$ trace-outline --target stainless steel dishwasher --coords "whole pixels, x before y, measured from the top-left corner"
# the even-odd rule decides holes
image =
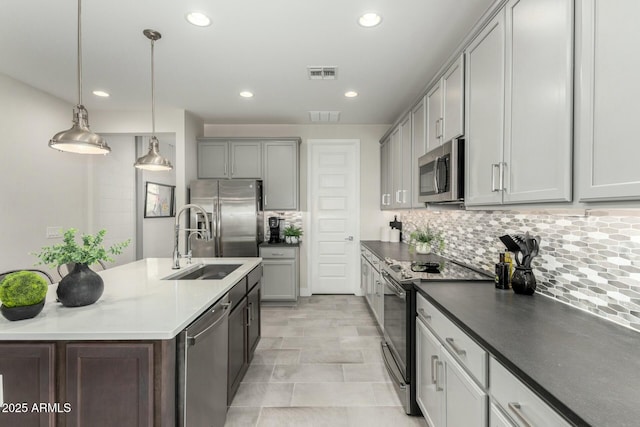
[[[227,294],[178,335],[178,353],[177,357],[178,369],[178,426],[185,427],[223,427],[226,421],[227,403],[228,324],[229,308],[229,298]]]

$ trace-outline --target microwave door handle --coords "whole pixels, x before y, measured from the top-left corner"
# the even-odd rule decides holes
[[[440,193],[438,175],[439,167],[439,163],[440,157],[436,157],[435,161],[434,176],[434,184],[435,194],[439,194]]]

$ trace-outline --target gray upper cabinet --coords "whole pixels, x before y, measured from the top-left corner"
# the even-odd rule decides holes
[[[412,145],[411,114],[407,114],[391,134],[390,141],[391,177],[391,183],[390,208],[395,209],[411,208],[412,188]]]
[[[202,140],[198,142],[198,178],[230,178],[229,171],[228,161],[229,155],[229,145],[227,141],[204,141]]]
[[[260,141],[236,141],[208,140],[204,139],[198,141],[198,178],[216,178],[220,179],[231,178],[247,178],[260,179],[262,176],[262,145]]]
[[[262,143],[254,141],[232,141],[230,144],[230,150],[231,178],[251,178],[258,179],[262,177]]]
[[[442,144],[441,138],[442,136],[442,90],[440,82],[439,82],[431,88],[426,95],[427,103],[427,151],[432,150]]]
[[[571,201],[572,170],[573,4],[573,0],[511,0],[475,39],[466,50],[466,155],[467,160],[465,204],[470,205]]]
[[[497,186],[496,167],[502,161],[503,141],[504,93],[504,78],[505,38],[504,11],[501,11],[472,42],[466,50],[466,142],[465,201],[467,205],[498,204],[503,200]]]
[[[440,142],[446,142],[454,138],[461,137],[464,133],[464,57],[462,54],[449,68],[442,77],[442,89],[443,93],[442,108],[442,114],[443,120],[441,134],[443,135]]]
[[[504,158],[504,203],[514,203],[549,201],[570,201],[572,180],[573,72],[573,0],[510,0],[506,7],[506,65],[505,145]]]
[[[640,97],[640,81],[637,76],[637,71],[640,67],[638,52],[638,43],[629,30],[637,27],[640,14],[640,2],[633,0],[606,1],[602,0],[576,0],[577,45],[576,74],[581,79],[580,90],[577,94],[576,119],[576,140],[579,148],[580,188],[580,201],[617,200],[640,200],[640,169],[637,164],[640,157],[640,147],[632,129],[637,119],[637,108],[632,108]]]
[[[380,155],[381,175],[380,190],[381,210],[391,209],[391,185],[392,187],[391,179],[392,175],[391,142],[390,136],[380,145]]]
[[[413,187],[412,186],[413,169],[412,152],[412,119],[411,114],[407,114],[407,115],[400,125],[401,134],[400,135],[400,151],[399,155],[401,163],[396,165],[401,168],[401,184],[398,189],[399,191],[398,199],[400,208],[410,208],[412,204]]]
[[[298,152],[299,144],[299,140],[268,141],[263,144],[263,177],[264,181],[263,186],[263,201],[265,210],[297,210],[299,206],[299,156]]]
[[[420,157],[426,153],[426,95],[412,110],[411,114],[412,130],[412,162],[410,171],[412,176],[412,197],[411,199],[413,207],[424,207],[424,204],[419,202],[418,167],[418,161]]]
[[[461,55],[447,70],[437,82],[427,93],[427,151],[433,150],[445,142],[463,135],[464,130],[464,59]]]

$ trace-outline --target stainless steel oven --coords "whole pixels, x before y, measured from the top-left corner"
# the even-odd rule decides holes
[[[460,139],[453,139],[430,151],[419,158],[419,195],[418,199],[420,202],[435,203],[459,203],[463,201],[464,193],[464,140]]]
[[[421,415],[416,399],[416,367],[415,346],[416,292],[412,283],[417,280],[423,283],[433,281],[478,281],[495,280],[490,274],[477,270],[434,254],[417,256],[413,261],[398,261],[385,258],[385,263],[381,265],[381,273],[384,284],[384,340],[382,344],[382,356],[388,371],[392,379],[406,413],[410,415]]]
[[[398,273],[392,270],[395,266],[383,265],[381,272],[384,283],[384,340],[382,344],[382,355],[384,361],[406,413],[412,415],[420,415],[415,399],[411,396],[415,396],[415,382],[412,377],[415,371],[414,361],[412,356],[414,341],[411,337],[415,334],[413,318],[415,316],[414,291],[411,283],[403,283],[395,278]]]

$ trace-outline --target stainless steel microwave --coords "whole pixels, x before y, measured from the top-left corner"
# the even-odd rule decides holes
[[[464,194],[464,140],[460,139],[453,139],[430,151],[419,158],[419,202],[434,203],[459,203],[463,202]]]

